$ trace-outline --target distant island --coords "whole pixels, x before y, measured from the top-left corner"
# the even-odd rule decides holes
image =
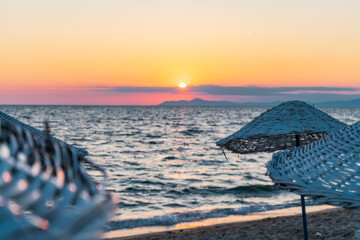
[[[158,105],[159,106],[241,106],[241,104],[232,102],[224,101],[209,101],[198,98],[194,98],[194,99],[189,101],[185,100],[175,101],[166,101]]]
[[[194,98],[194,99],[189,101],[185,100],[175,101],[166,101],[158,105],[159,106],[245,106],[270,107],[275,106],[281,103],[282,102],[253,102],[239,103],[227,101],[211,101],[205,100],[198,98]],[[356,100],[342,101],[324,102],[312,103],[308,103],[317,107],[360,107],[360,99],[354,99]]]
[[[281,103],[282,102],[264,102],[258,103],[254,102],[254,103],[249,102],[247,103],[239,103],[227,101],[211,101],[205,100],[198,98],[194,98],[194,99],[189,101],[185,100],[175,101],[166,101],[158,105],[159,106],[266,106],[266,107],[270,106],[274,106]]]

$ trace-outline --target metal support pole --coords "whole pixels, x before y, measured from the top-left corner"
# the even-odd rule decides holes
[[[304,239],[307,240],[308,240],[308,235],[307,224],[307,220],[305,206],[305,200],[303,195],[301,195],[301,199],[302,211],[303,225]]]
[[[300,145],[300,137],[297,133],[295,136],[296,143],[296,147],[299,147]]]
[[[308,236],[307,223],[306,211],[305,206],[306,208],[305,203],[305,199],[303,195],[301,195],[301,201],[302,211],[303,227],[304,236],[304,240],[308,240]],[[300,146],[300,138],[298,134],[295,136],[296,144],[297,147]]]

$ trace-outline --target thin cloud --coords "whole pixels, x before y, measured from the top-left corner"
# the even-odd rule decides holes
[[[359,94],[359,89],[354,88],[336,87],[266,87],[246,86],[242,87],[230,86],[205,85],[199,86],[191,87],[191,90],[195,92],[203,93],[211,95],[231,95],[254,96],[273,96],[293,94],[301,93],[303,94],[320,93],[341,94],[348,93]]]
[[[246,86],[238,87],[240,86],[229,86],[207,85],[202,85],[198,86],[191,86],[186,89],[180,90],[176,87],[101,87],[92,89],[95,91],[101,91],[119,93],[165,93],[163,92],[172,93],[176,93],[180,92],[187,93],[194,93],[210,95],[229,95],[252,96],[268,96],[291,95],[299,95],[316,94],[323,95],[321,94],[330,95],[334,94],[343,95],[353,95],[360,94],[360,89],[356,88],[342,87],[268,87]]]
[[[166,92],[170,93],[174,93],[178,92],[177,88],[167,87],[99,87],[92,90],[97,91],[108,92],[127,93],[162,93]]]

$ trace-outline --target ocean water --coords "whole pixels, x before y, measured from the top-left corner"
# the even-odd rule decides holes
[[[76,146],[87,149],[92,160],[106,168],[109,174],[108,189],[116,197],[118,208],[114,218],[108,224],[109,230],[156,226],[169,226],[179,223],[266,211],[299,205],[299,196],[285,190],[278,189],[265,174],[265,163],[271,159],[271,153],[263,153],[240,155],[227,152],[227,160],[220,149],[215,145],[216,141],[238,130],[268,108],[244,107],[164,107],[148,106],[144,107],[132,106],[0,106],[0,110],[30,125],[42,129],[44,120],[49,120],[52,135]],[[348,124],[352,124],[360,120],[360,108],[322,108],[328,114]],[[96,180],[100,177],[97,172],[89,172]],[[317,204],[308,200],[307,205]]]

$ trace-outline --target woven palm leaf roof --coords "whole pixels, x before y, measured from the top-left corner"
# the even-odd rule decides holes
[[[9,121],[0,120],[0,214],[5,216],[0,219],[0,239],[97,239],[103,233],[105,224],[109,219],[114,206],[110,194],[105,191],[106,174],[105,170],[85,158],[81,159],[79,155],[63,142],[54,141],[48,137],[41,138]],[[97,169],[104,176],[101,184],[97,183],[88,175],[85,167],[81,165],[80,161],[86,161],[92,169]],[[15,205],[17,210],[13,211]]]
[[[216,144],[229,150],[236,153],[271,152],[296,146],[295,136],[299,134],[301,146],[314,141],[329,133],[337,131],[345,127],[347,125],[304,102],[298,101],[291,101],[283,103],[264,112],[233,134],[217,142]]]
[[[1,111],[0,112],[0,120],[6,120],[20,127],[29,131],[33,134],[41,138],[45,138],[46,136],[46,134],[42,131],[28,125],[12,117]],[[76,152],[80,157],[84,157],[88,155],[88,153],[86,150],[79,148],[77,148],[58,139],[54,137],[51,137],[53,141],[56,141],[61,142],[68,146]]]
[[[268,174],[273,182],[292,190],[300,194],[314,197],[321,203],[325,203],[354,209],[360,212],[360,121],[355,124],[347,127],[337,132],[331,134],[319,140],[308,145],[279,152],[274,154],[272,160],[267,163]]]

